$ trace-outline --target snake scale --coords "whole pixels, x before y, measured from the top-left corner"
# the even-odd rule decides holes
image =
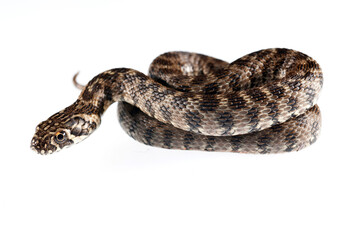
[[[144,144],[171,149],[242,152],[243,153],[273,153],[297,151],[315,142],[320,133],[321,117],[319,108],[316,104],[323,82],[323,76],[319,64],[309,56],[294,50],[278,48],[257,51],[244,56],[231,63],[200,54],[184,52],[168,52],[157,57],[150,66],[148,76],[136,70],[125,68],[112,69],[98,74],[85,86],[77,100],[71,105],[40,123],[31,142],[31,148],[41,154],[53,153],[81,141],[90,135],[100,124],[102,115],[112,103],[118,102],[118,114],[121,125],[128,135]]]

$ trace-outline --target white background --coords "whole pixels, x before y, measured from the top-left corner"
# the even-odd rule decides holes
[[[360,8],[355,1],[209,1],[62,1],[32,1],[0,0],[0,61],[1,103],[0,200],[0,239],[159,239],[361,239],[361,215],[360,110]],[[253,155],[166,150],[145,146],[133,140],[124,133],[118,124],[115,105],[105,114],[101,127],[91,137],[80,144],[50,156],[40,156],[29,150],[30,140],[38,123],[75,101],[79,93],[70,82],[73,74],[80,70],[79,81],[85,83],[98,73],[114,67],[130,67],[146,73],[150,62],[161,53],[174,50],[193,51],[232,61],[250,52],[271,47],[284,47],[299,50],[315,58],[320,64],[324,73],[324,86],[319,102],[323,117],[322,135],[314,145],[300,152],[275,155]]]

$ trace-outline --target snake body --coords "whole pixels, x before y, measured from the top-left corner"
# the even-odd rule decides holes
[[[141,142],[149,145],[172,149],[243,152],[248,153],[275,153],[299,150],[315,142],[320,133],[321,121],[320,111],[316,103],[323,84],[322,72],[318,63],[310,57],[295,50],[277,48],[261,50],[247,55],[231,63],[200,54],[184,52],[168,52],[157,57],[150,66],[148,76],[136,70],[125,68],[112,69],[95,76],[84,88],[78,99],[71,105],[38,125],[30,147],[40,154],[52,153],[78,142],[89,136],[100,125],[102,113],[113,103],[118,101],[118,114],[121,125],[128,135]]]

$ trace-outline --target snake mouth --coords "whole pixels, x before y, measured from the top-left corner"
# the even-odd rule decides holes
[[[31,144],[30,148],[37,153],[41,155],[46,155],[49,153],[47,151],[39,149],[37,146],[38,145],[35,145]]]
[[[31,149],[37,153],[41,155],[46,155],[49,153],[44,151],[46,150],[40,150],[35,147],[36,146],[31,145]]]
[[[48,143],[44,143],[38,140],[39,139],[35,136],[34,136],[31,142],[30,148],[37,153],[43,155],[52,154],[50,153],[56,152],[57,148],[54,146]]]

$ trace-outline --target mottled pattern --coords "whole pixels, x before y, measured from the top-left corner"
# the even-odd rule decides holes
[[[52,153],[82,140],[93,132],[100,124],[101,115],[113,102],[119,102],[118,109],[121,125],[130,136],[145,144],[171,149],[203,150],[210,151],[228,151],[250,153],[274,153],[300,150],[316,141],[320,131],[321,121],[319,108],[316,104],[323,82],[322,72],[317,62],[303,53],[287,49],[266,49],[245,56],[229,64],[221,60],[199,54],[183,52],[170,52],[159,56],[152,63],[149,70],[149,76],[132,69],[122,68],[108,70],[94,77],[84,88],[77,101],[67,108],[39,124],[31,145],[33,149],[42,154]]]

